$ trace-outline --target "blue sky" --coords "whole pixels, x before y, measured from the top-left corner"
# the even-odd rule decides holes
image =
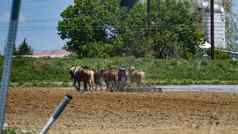
[[[23,41],[24,38],[27,38],[27,40],[34,50],[51,50],[58,49],[62,48],[62,47],[64,43],[59,37],[57,34],[57,30],[56,29],[57,23],[60,18],[60,12],[64,9],[69,5],[73,3],[73,0],[22,0],[22,4],[18,34],[17,39],[17,44],[18,44]],[[8,24],[9,20],[10,8],[11,8],[12,0],[1,0],[0,5],[0,38],[1,50],[3,47],[4,41],[6,41],[7,37]]]
[[[50,50],[59,49],[63,47],[64,43],[65,42],[61,40],[57,34],[57,30],[56,29],[57,23],[60,18],[60,12],[69,5],[73,3],[73,0],[22,0],[22,4],[20,22],[17,39],[17,45],[21,42],[22,42],[24,38],[27,38],[27,40],[34,50]],[[3,47],[5,39],[6,41],[7,36],[8,24],[10,11],[12,0],[1,0],[0,5],[0,51]],[[235,10],[238,10],[238,1],[234,1],[236,2]]]

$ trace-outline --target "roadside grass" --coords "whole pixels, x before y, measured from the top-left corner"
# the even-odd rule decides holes
[[[15,129],[5,129],[3,132],[3,134],[17,134]]]
[[[73,65],[86,65],[96,69],[105,68],[110,66],[115,67],[122,66],[129,67],[131,64],[137,68],[146,72],[146,83],[151,84],[160,84],[164,85],[173,84],[238,84],[238,61],[224,60],[205,61],[199,60],[180,60],[174,59],[168,60],[154,59],[148,58],[118,57],[116,58],[104,59],[96,58],[92,59],[88,58],[81,59],[69,58],[59,59],[61,58],[14,58],[13,67],[13,71],[11,81],[13,83],[18,83],[19,85],[23,85],[27,83],[34,86],[42,85],[40,86],[49,86],[53,82],[52,86],[61,82],[63,86],[64,84],[66,87],[71,80],[68,73],[68,69]],[[0,71],[2,71],[2,58],[0,61]]]

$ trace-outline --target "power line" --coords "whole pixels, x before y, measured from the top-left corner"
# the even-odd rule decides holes
[[[38,31],[53,30],[57,30],[58,26],[52,25],[48,25],[44,26],[40,25],[21,25],[23,26],[19,26],[19,31]],[[119,26],[115,26],[111,25],[117,30],[118,29],[127,29],[142,30],[153,31],[156,29],[152,29],[152,26],[156,28],[158,25],[162,26],[171,27],[171,25],[165,24],[156,24],[150,25],[150,27],[147,26],[149,25],[143,24],[137,24],[127,27]],[[70,25],[68,26],[61,26],[61,28],[63,28],[67,30],[81,30],[79,31],[85,30],[89,31],[89,30],[93,31],[98,30],[104,30],[108,28],[105,26],[89,26],[91,27],[76,25]],[[0,31],[7,31],[8,27],[6,26],[0,26]],[[179,25],[178,23],[177,27]],[[183,27],[183,25],[180,26]]]

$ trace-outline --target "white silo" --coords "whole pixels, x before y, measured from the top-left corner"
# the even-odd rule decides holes
[[[214,28],[215,46],[217,48],[224,49],[228,48],[227,47],[225,36],[225,11],[224,9],[222,0],[215,0],[214,11]],[[203,0],[203,1],[199,3],[199,7],[203,10],[203,24],[205,32],[206,39],[209,41],[211,40],[210,33],[210,26],[211,22],[210,13],[210,4],[209,0]]]

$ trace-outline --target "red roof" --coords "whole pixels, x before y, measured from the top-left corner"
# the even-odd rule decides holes
[[[69,55],[71,53],[64,50],[55,50],[53,51],[41,51],[33,52],[33,55],[31,56],[36,57],[64,57]]]

